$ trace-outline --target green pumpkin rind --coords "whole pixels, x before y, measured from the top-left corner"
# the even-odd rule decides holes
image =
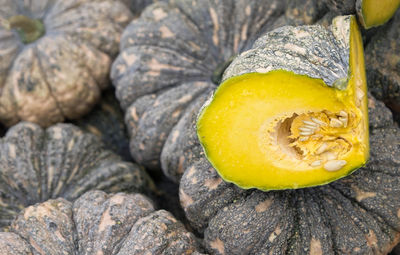
[[[400,113],[400,10],[398,10],[391,21],[387,24],[381,27],[371,39],[368,43],[365,49],[366,70],[368,81],[368,87],[370,92],[378,99],[383,101],[393,110]]]
[[[112,255],[143,254],[147,252],[154,254],[191,254],[197,251],[198,244],[192,234],[186,231],[182,224],[175,219],[171,214],[163,210],[156,211],[151,201],[146,197],[140,194],[132,194],[118,193],[109,195],[101,191],[89,191],[72,203],[62,198],[47,201],[24,209],[13,222],[10,232],[0,234],[6,238],[0,240],[0,252],[8,246],[10,251],[14,247],[27,247],[35,254],[50,254],[54,255],[63,254],[97,254]],[[9,255],[20,255],[14,249]]]
[[[55,0],[34,1],[10,0],[0,0],[1,9],[0,14],[3,23],[14,16],[25,15],[32,19],[37,19],[43,22],[45,33],[39,38],[27,44],[22,43],[16,31],[6,29],[0,25],[0,122],[10,126],[22,120],[35,122],[42,126],[46,126],[69,119],[75,119],[87,113],[99,99],[101,91],[108,85],[108,75],[112,59],[117,54],[120,36],[124,28],[132,18],[130,11],[120,2],[108,0],[102,1],[76,0],[69,1]]]
[[[255,190],[243,190],[232,184],[224,182],[212,167],[202,152],[193,156],[198,158],[186,170],[180,182],[180,199],[186,215],[193,227],[204,234],[207,251],[214,254],[240,254],[270,252],[297,254],[335,254],[340,253],[363,254],[387,254],[400,239],[400,222],[398,214],[400,208],[399,177],[400,164],[398,160],[400,156],[400,129],[394,124],[390,110],[381,102],[369,99],[370,141],[371,155],[369,163],[351,175],[325,186],[291,191],[283,191],[263,192]]]
[[[105,147],[121,156],[125,160],[132,160],[129,151],[129,138],[125,126],[123,113],[115,96],[115,91],[112,89],[108,89],[103,92],[101,101],[99,103],[93,110],[82,118],[79,119],[72,122],[83,130],[91,133],[99,137],[102,141]]]
[[[0,227],[7,227],[15,215],[24,207],[52,198],[62,197],[72,201],[90,189],[99,189],[111,192],[130,190],[140,192],[150,192],[154,185],[144,169],[132,163],[122,161],[120,157],[105,149],[97,137],[83,132],[78,128],[70,124],[57,124],[45,130],[35,124],[23,122],[9,129],[6,136],[0,139],[0,198],[2,202],[0,206]]]
[[[120,54],[113,64],[111,75],[113,84],[116,88],[116,95],[126,112],[125,121],[131,139],[130,150],[134,159],[145,167],[156,171],[162,168],[163,172],[177,182],[190,160],[190,152],[194,147],[196,134],[192,126],[188,126],[189,119],[196,115],[201,105],[216,87],[212,80],[216,68],[223,65],[232,57],[250,48],[260,34],[280,26],[290,24],[294,25],[314,22],[327,12],[327,7],[314,0],[292,0],[288,9],[283,0],[259,0],[255,1],[235,0],[224,1],[174,0],[167,3],[159,2],[147,7],[140,17],[129,25],[122,36]]]

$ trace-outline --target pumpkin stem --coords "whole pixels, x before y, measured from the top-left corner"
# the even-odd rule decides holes
[[[14,29],[17,31],[23,43],[28,44],[33,42],[40,38],[45,32],[45,28],[41,20],[36,19],[32,19],[26,16],[20,15],[15,15],[17,16],[13,16],[7,20],[1,20],[1,22],[2,26],[9,30]]]
[[[236,56],[235,54],[234,56],[232,56],[225,62],[217,66],[212,75],[211,79],[214,84],[219,85],[222,79],[223,74],[226,69],[232,62]]]

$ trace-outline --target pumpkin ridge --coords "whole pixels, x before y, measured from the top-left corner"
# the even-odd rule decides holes
[[[330,208],[333,207],[339,203],[339,206],[336,207],[336,211],[338,207],[339,209],[338,213],[343,217],[344,215],[348,222],[352,224],[345,227],[349,235],[354,234],[361,235],[365,233],[365,228],[369,229],[364,217],[360,215],[358,210],[354,210],[354,204],[343,196],[341,196],[344,200],[339,200],[339,197],[336,195],[341,195],[339,191],[338,193],[334,188],[330,189],[336,191],[336,194],[334,195],[324,190],[323,191],[331,200],[336,202],[329,203],[325,200],[323,201],[326,212],[331,212]],[[336,240],[339,238],[343,237],[343,231],[341,234],[339,228],[338,232],[333,231],[332,240]],[[360,240],[365,242],[360,247],[369,247],[368,251],[376,253],[372,246],[372,248],[365,245],[367,241],[365,238]],[[350,209],[345,207],[347,203],[349,203],[354,214],[349,213],[346,209]],[[328,218],[335,223],[336,217],[337,216],[328,214]],[[344,250],[336,246],[336,251],[341,252],[345,252]],[[335,226],[338,226],[341,223],[337,220]],[[355,219],[359,219],[359,223],[356,222]],[[365,223],[364,227],[359,225]],[[335,231],[335,227],[331,229]]]
[[[60,104],[55,96],[49,83],[46,75],[43,68],[40,53],[39,55],[39,50],[36,45],[33,47],[34,51],[34,57],[36,57],[38,62],[39,71],[47,88],[49,92],[50,97],[53,98],[54,101],[60,113],[63,117],[64,120],[66,116],[62,109],[61,105]]]
[[[379,224],[385,224],[390,227],[393,231],[398,232],[399,232],[400,235],[399,229],[394,226],[383,217],[383,215],[380,215],[370,210],[364,205],[360,202],[350,196],[346,195],[343,191],[338,188],[335,187],[335,185],[331,185],[331,188],[337,191],[345,198],[352,202],[352,204],[355,204],[360,208],[366,211],[370,216],[376,220],[379,225],[380,229],[381,227],[382,232],[384,232],[381,225]]]

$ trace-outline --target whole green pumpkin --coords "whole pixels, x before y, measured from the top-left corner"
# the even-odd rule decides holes
[[[122,161],[120,157],[105,149],[100,140],[92,134],[85,133],[75,126],[68,124],[58,124],[45,129],[33,123],[23,122],[11,127],[5,136],[0,141],[0,227],[7,227],[15,216],[24,207],[53,198],[62,197],[71,201],[88,191],[94,189],[101,189],[109,192],[132,191],[150,193],[154,184],[143,168],[135,164]]]
[[[121,34],[124,28],[132,20],[132,14],[122,2],[111,0],[48,0],[34,1],[12,0],[0,0],[0,122],[10,126],[20,121],[31,121],[46,126],[69,119],[75,119],[87,113],[99,100],[101,92],[108,84],[109,69],[113,58],[117,53]]]
[[[198,254],[198,244],[193,234],[185,230],[184,226],[165,210],[156,210],[151,200],[140,194],[127,194],[123,193],[107,194],[101,191],[91,191],[84,194],[72,203],[62,198],[54,199],[25,208],[16,218],[12,224],[11,232],[0,232],[0,250],[2,254],[13,255],[31,254],[52,255],[64,254],[77,255],[95,254],[112,255],[145,254]]]

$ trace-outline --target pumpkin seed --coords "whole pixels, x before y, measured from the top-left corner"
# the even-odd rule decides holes
[[[317,160],[313,162],[309,165],[311,166],[314,167],[320,166],[322,161],[321,160]]]
[[[348,163],[344,160],[330,160],[324,164],[324,169],[328,171],[335,171],[339,170]]]
[[[316,154],[320,154],[324,152],[325,152],[328,147],[328,144],[327,143],[323,143],[316,151]]]
[[[325,123],[320,120],[313,117],[311,117],[311,120],[316,123],[320,125],[324,126],[327,124]]]
[[[337,127],[342,127],[343,125],[343,124],[340,120],[335,118],[331,118],[330,121],[330,122],[329,126],[332,127],[339,128]]]

